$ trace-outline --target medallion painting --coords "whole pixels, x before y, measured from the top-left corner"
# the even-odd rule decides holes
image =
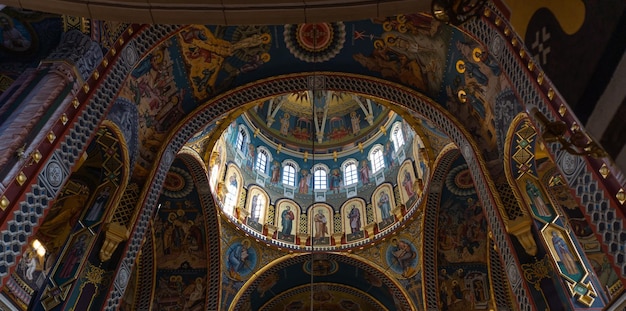
[[[399,278],[410,278],[416,275],[419,269],[418,266],[419,260],[416,246],[411,241],[409,236],[399,236],[392,238],[383,255],[388,266]]]
[[[243,281],[249,278],[251,275],[257,268],[259,261],[258,257],[259,253],[256,248],[252,246],[251,240],[247,239],[238,239],[231,242],[225,254],[226,258],[223,259],[226,265],[226,275],[230,278],[236,281]]]
[[[29,51],[33,45],[33,41],[34,39],[32,31],[24,24],[20,21],[12,18],[4,13],[0,13],[0,37],[1,35],[0,43],[1,47],[7,51],[17,53],[23,53]]]

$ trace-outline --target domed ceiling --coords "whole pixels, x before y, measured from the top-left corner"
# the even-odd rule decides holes
[[[208,168],[210,184],[218,205],[228,220],[257,239],[281,248],[303,251],[314,249],[330,250],[347,249],[382,240],[410,218],[421,204],[424,192],[429,183],[430,166],[435,156],[449,140],[424,120],[389,108],[388,104],[356,94],[314,90],[281,95],[256,103],[231,122],[212,147]],[[190,144],[201,139],[206,134],[198,133]]]
[[[296,150],[322,154],[335,150],[340,151],[346,147],[354,146],[378,133],[380,125],[384,123],[389,117],[389,109],[374,101],[351,94],[329,91],[306,91],[281,96],[262,103],[247,111],[246,115],[255,127],[259,129],[262,135],[275,142]]]

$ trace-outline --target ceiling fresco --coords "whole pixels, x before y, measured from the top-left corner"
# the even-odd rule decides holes
[[[263,136],[291,149],[322,154],[329,153],[333,151],[343,151],[348,148],[356,148],[359,143],[364,143],[380,132],[379,127],[384,128],[390,115],[388,108],[378,102],[351,94],[328,91],[305,91],[300,93],[281,96],[259,104],[246,112],[248,118]]]
[[[129,74],[107,77],[121,83],[121,89],[110,91],[114,103],[99,110],[109,115],[101,128],[75,170],[33,236],[50,249],[48,257],[37,255],[38,249],[29,244],[3,292],[26,310],[32,295],[48,310],[87,309],[94,305],[118,306],[120,292],[127,288],[122,310],[431,310],[493,310],[518,303],[526,309],[604,309],[624,290],[615,267],[621,256],[621,219],[600,202],[597,193],[604,191],[589,175],[575,190],[567,186],[568,177],[577,175],[587,163],[580,157],[553,157],[533,126],[520,99],[545,100],[544,110],[558,103],[536,89],[552,87],[539,81],[529,64],[518,64],[519,47],[498,32],[486,47],[461,29],[437,22],[425,14],[410,14],[348,22],[254,26],[141,26],[126,32],[122,23],[96,22],[92,33],[106,51],[117,44],[124,57],[110,61],[111,66],[126,66]],[[0,12],[0,33],[14,35],[12,42],[0,41],[0,58],[23,48],[25,62],[48,24],[51,38],[56,32],[54,19],[29,12]],[[106,251],[110,229],[121,222],[123,243]],[[510,84],[513,74],[525,75],[528,95]],[[604,241],[591,225],[604,229],[604,219],[610,228]],[[10,77],[19,67],[0,67],[0,73]],[[116,43],[120,30],[132,44]],[[322,167],[324,178],[314,179],[316,169]],[[17,223],[9,221],[10,230],[21,232]],[[528,26],[527,40],[539,30]],[[578,195],[593,206],[580,207]],[[14,238],[26,241],[28,236],[22,233]],[[522,65],[519,73],[507,67]],[[269,158],[259,166],[261,153]],[[95,282],[92,275],[97,272],[103,277]],[[606,256],[607,248],[620,256]],[[38,223],[37,217],[21,220]],[[82,86],[77,91],[92,95]]]
[[[329,24],[321,24],[308,30],[298,27],[298,36],[314,36],[311,42],[324,42],[328,44],[306,50],[308,41],[287,36],[289,26],[241,26],[237,27],[189,26],[154,48],[134,69],[119,94],[137,105],[139,113],[140,156],[134,176],[144,176],[149,169],[158,147],[173,126],[197,106],[225,90],[271,76],[310,71],[339,71],[384,78],[421,91],[441,103],[464,123],[473,124],[470,129],[476,137],[484,137],[478,140],[489,160],[497,157],[495,150],[496,134],[492,110],[498,93],[509,87],[486,49],[467,36],[455,29],[432,20],[424,15],[403,15],[392,18],[344,23],[343,27]],[[294,94],[288,109],[295,110],[294,97],[304,101],[304,94]],[[289,113],[290,124],[297,122],[296,116],[306,111]],[[279,126],[283,112],[274,116],[273,127]],[[297,57],[292,50],[296,47],[309,51]],[[345,40],[323,41],[331,36],[344,36]],[[343,126],[349,127],[351,120],[344,117]],[[363,123],[367,115],[357,115]],[[332,45],[341,45],[337,53]]]
[[[416,132],[425,133],[424,129],[412,127],[408,122],[392,112],[385,112],[383,116],[387,121],[378,128],[373,129],[375,136],[365,141],[353,142],[343,150],[311,155],[296,146],[275,144],[274,136],[281,136],[280,133],[261,131],[248,120],[246,113],[231,123],[213,148],[207,168],[212,191],[222,212],[241,228],[258,239],[283,247],[304,249],[310,247],[342,248],[358,246],[381,239],[409,217],[422,202],[424,189],[429,185],[430,160],[428,141],[424,142]],[[328,224],[325,230],[318,226],[318,220]],[[290,167],[295,167],[291,178],[285,169]]]
[[[484,310],[489,308],[491,291],[487,250],[488,236],[489,230],[483,209],[478,199],[470,173],[463,157],[457,156],[445,178],[438,214],[436,247],[437,251],[438,291],[440,305],[447,310]]]
[[[204,208],[198,193],[198,185],[195,180],[193,171],[180,159],[176,159],[172,165],[166,177],[163,189],[163,193],[159,201],[159,207],[154,219],[154,238],[155,244],[154,255],[155,259],[154,290],[154,310],[170,310],[181,307],[186,310],[204,309],[206,294],[208,259],[207,225],[205,221]]]

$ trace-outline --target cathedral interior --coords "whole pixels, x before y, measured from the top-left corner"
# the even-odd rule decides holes
[[[4,1],[0,15],[0,310],[349,310],[625,310],[626,230],[623,223],[626,200],[626,125],[621,118],[626,114],[626,78],[624,1],[536,1],[504,0],[362,1],[212,1],[168,4],[164,1]]]

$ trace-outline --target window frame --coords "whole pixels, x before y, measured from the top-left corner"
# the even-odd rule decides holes
[[[328,183],[328,179],[329,169],[326,165],[322,164],[318,164],[313,167],[313,178],[314,180],[313,185],[313,189],[321,191],[322,190],[327,191],[329,188]],[[322,177],[319,178],[323,178],[323,188],[319,188],[317,184],[322,184],[322,182],[318,183],[318,177],[317,173],[318,171],[323,172]]]
[[[261,146],[257,148],[257,157],[255,161],[255,170],[263,174],[268,174],[269,169],[272,158],[271,154],[269,150],[263,146]],[[260,159],[261,161],[261,156],[265,156],[265,160],[263,164],[263,170],[259,169]]]
[[[394,145],[394,149],[397,153],[405,144],[405,138],[404,133],[402,129],[402,123],[399,121],[393,125],[391,133],[391,138],[392,142]]]
[[[371,148],[369,154],[368,153],[368,158],[370,161],[372,169],[372,174],[374,174],[384,169],[385,167],[384,153],[384,149],[382,145],[375,145],[375,146]],[[379,152],[380,156],[376,156]]]
[[[357,184],[359,180],[358,177],[358,168],[356,159],[349,159],[343,162],[342,165],[342,169],[344,181],[344,186],[348,187]]]
[[[299,170],[299,166],[298,165],[295,161],[291,160],[285,160],[282,165],[282,174],[281,181],[283,185],[283,186],[296,187],[297,183],[297,174]],[[293,172],[288,172],[287,169],[289,167],[293,168]],[[290,179],[289,173],[293,173],[293,174]],[[293,183],[290,183],[291,179],[293,179]]]

